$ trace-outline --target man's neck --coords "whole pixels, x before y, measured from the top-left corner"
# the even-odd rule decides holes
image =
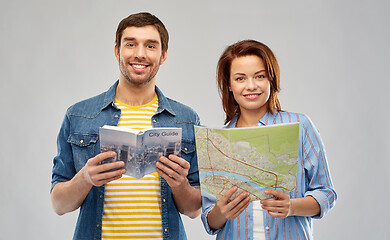
[[[144,105],[152,101],[155,95],[155,83],[156,82],[152,81],[147,84],[143,85],[134,85],[130,83],[125,80],[120,79],[116,90],[115,97],[117,99],[121,102],[131,106],[135,106]]]

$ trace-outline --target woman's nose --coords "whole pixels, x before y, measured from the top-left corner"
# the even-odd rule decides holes
[[[246,86],[248,90],[253,90],[257,88],[257,86],[254,79],[253,78],[249,78],[247,82],[247,85]]]

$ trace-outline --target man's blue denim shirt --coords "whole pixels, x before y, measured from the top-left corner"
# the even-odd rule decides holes
[[[68,181],[86,164],[87,160],[95,156],[100,153],[99,128],[104,125],[117,125],[120,118],[121,112],[114,104],[115,94],[118,80],[108,91],[96,96],[78,103],[70,107],[67,111],[58,136],[57,143],[57,156],[53,159],[52,180],[52,187],[59,182]],[[152,123],[153,127],[178,127],[182,128],[182,136],[181,157],[188,161],[191,166],[187,177],[191,185],[195,187],[199,187],[199,178],[195,144],[194,125],[199,125],[199,117],[192,109],[180,103],[165,97],[160,90],[156,87],[159,104],[157,112],[152,118]],[[74,239],[80,240],[87,239],[101,239],[104,198],[105,186],[92,188],[81,206],[74,235]],[[161,185],[161,206],[163,238],[167,240],[180,239],[187,239],[183,224],[179,213],[176,208],[170,187],[164,179],[160,177]]]

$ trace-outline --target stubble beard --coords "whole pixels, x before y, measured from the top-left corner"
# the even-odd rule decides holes
[[[126,80],[127,82],[135,86],[139,86],[146,85],[152,81],[156,75],[159,69],[159,66],[161,59],[160,60],[158,63],[157,67],[154,69],[151,70],[153,71],[142,80],[140,81],[135,80],[130,76],[130,72],[128,71],[124,62],[126,61],[122,59],[121,58],[119,65],[120,71],[123,76]],[[127,65],[131,68],[130,64]]]

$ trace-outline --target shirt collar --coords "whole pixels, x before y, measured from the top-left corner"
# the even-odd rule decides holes
[[[274,113],[270,113],[267,111],[262,118],[258,121],[257,126],[263,126],[271,124],[273,124],[277,113],[275,110]],[[229,128],[234,128],[236,127],[236,123],[239,117],[239,114],[238,114],[224,127]]]
[[[158,98],[158,104],[159,104],[158,108],[157,113],[160,113],[164,111],[164,110],[168,111],[171,115],[175,116],[176,114],[171,106],[171,105],[168,100],[163,94],[160,89],[156,86],[155,85],[155,90],[157,94]]]
[[[106,108],[110,105],[116,107],[115,104],[115,94],[117,86],[119,82],[119,80],[118,80],[109,88],[105,95],[104,102],[103,100],[102,110]]]
[[[275,120],[276,116],[278,113],[278,111],[274,111],[271,113],[267,111],[267,113],[261,118],[259,122],[261,122],[262,125],[266,125],[275,124]]]

